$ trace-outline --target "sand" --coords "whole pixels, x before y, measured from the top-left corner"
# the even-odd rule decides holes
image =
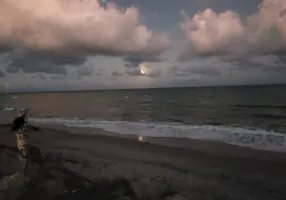
[[[35,173],[39,168],[36,163],[31,163],[30,173],[27,178],[23,177],[18,173],[19,169],[16,146],[15,137],[6,126],[0,126],[0,178],[9,185],[0,187],[1,199],[30,199],[27,197],[51,199],[159,199],[167,200],[176,199],[186,199],[190,200],[197,199],[239,199],[243,200],[250,199],[268,199],[286,199],[286,154],[256,150],[224,144],[217,142],[183,139],[157,138],[149,138],[148,143],[136,141],[134,137],[118,137],[98,129],[97,134],[90,135],[83,129],[75,129],[72,134],[63,130],[56,130],[42,127],[40,132],[35,130],[30,132],[30,143],[40,148],[45,162],[45,170],[51,172],[51,177],[44,175],[40,172]],[[13,177],[15,181],[8,182],[6,177]],[[39,188],[39,184],[31,184],[36,181],[44,186]]]

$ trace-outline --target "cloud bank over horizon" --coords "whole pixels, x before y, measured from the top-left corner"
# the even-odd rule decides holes
[[[183,20],[180,25],[189,44],[188,48],[180,55],[179,60],[187,60],[194,56],[220,56],[231,55],[237,57],[242,57],[250,55],[281,54],[286,54],[286,0],[263,0],[259,6],[257,12],[247,17],[245,23],[238,13],[229,10],[221,13],[217,13],[209,8],[195,14],[193,18],[190,18],[185,11],[182,12]]]

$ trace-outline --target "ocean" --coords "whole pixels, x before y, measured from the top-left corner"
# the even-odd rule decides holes
[[[59,124],[68,127],[97,128],[120,134],[131,134],[148,137],[179,137],[206,140],[211,140],[263,150],[286,152],[286,85],[270,85],[268,86],[246,86],[179,88],[151,89],[112,90],[98,91],[65,92],[45,93],[0,94],[0,108],[2,107],[1,115],[13,112],[11,108],[31,108],[30,122],[49,125]]]

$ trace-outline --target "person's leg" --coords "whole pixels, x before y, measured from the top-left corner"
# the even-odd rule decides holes
[[[28,161],[25,157],[22,164],[23,172],[24,176],[27,176],[28,162]]]
[[[22,171],[23,169],[24,158],[23,155],[23,145],[21,141],[22,140],[21,136],[22,137],[20,133],[16,132],[15,131],[17,141],[15,142],[17,142],[17,146],[19,151],[19,155],[18,158],[20,162],[21,168]]]
[[[27,173],[28,162],[27,164],[28,161],[26,157],[25,156],[24,150],[22,148],[20,151],[19,159],[21,166],[21,170],[23,173],[25,177]]]
[[[23,172],[26,177],[26,175],[28,167],[28,152],[29,154],[28,149],[29,151],[28,146],[25,145],[23,151],[22,150],[23,154],[22,153],[23,157],[23,164],[22,162]]]
[[[29,150],[27,142],[25,137],[24,134],[20,133],[22,134],[17,134],[17,145],[20,153],[19,158],[21,164],[21,168],[22,168],[24,176],[26,176],[27,172],[28,164],[28,150]]]

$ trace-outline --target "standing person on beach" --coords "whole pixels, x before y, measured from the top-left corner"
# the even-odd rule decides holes
[[[28,140],[28,136],[26,133],[28,119],[27,118],[27,110],[21,109],[20,108],[19,116],[14,119],[12,125],[12,132],[16,134],[17,142],[17,146],[20,152],[19,159],[22,165],[24,175],[26,175],[27,168],[27,164],[28,160],[27,159],[29,148]]]

